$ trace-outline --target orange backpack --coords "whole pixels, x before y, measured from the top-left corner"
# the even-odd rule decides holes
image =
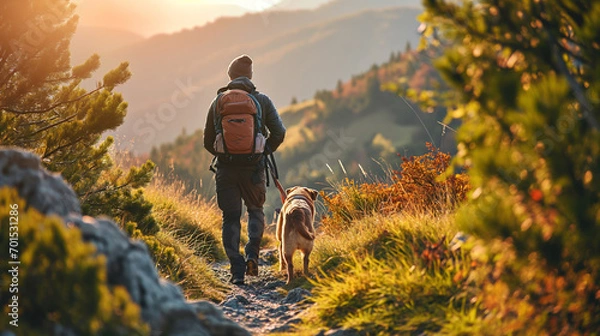
[[[217,98],[214,118],[216,133],[216,138],[214,144],[215,151],[219,154],[234,157],[244,157],[251,158],[263,153],[266,143],[266,139],[263,133],[262,116],[262,110],[260,105],[256,98],[246,91],[233,89],[223,92]]]

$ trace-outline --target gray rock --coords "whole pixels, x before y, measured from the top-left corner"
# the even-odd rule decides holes
[[[262,256],[262,260],[265,266],[266,265],[273,265],[277,263],[278,261],[278,253],[277,249],[270,249],[262,252],[261,251]]]
[[[209,331],[210,335],[219,336],[247,336],[251,334],[234,322],[224,317],[223,312],[210,302],[204,301],[198,301],[190,303],[194,308],[198,317],[202,322],[204,327]]]
[[[293,327],[290,325],[285,325],[281,326],[274,328],[269,331],[271,333],[278,333],[289,332],[293,330]]]
[[[289,308],[286,306],[278,306],[280,307],[269,309],[268,311],[272,316],[276,318],[285,315],[285,313],[289,311]]]
[[[234,298],[232,298],[227,300],[222,303],[222,306],[233,309],[234,310],[240,309],[241,307],[240,303]]]
[[[293,326],[294,325],[300,324],[303,321],[299,318],[293,318],[295,319],[291,319],[286,322],[285,325]]]
[[[239,302],[243,305],[247,305],[250,304],[250,301],[243,296],[238,294],[239,295],[235,295],[235,297],[238,301]]]
[[[128,238],[113,221],[105,218],[96,219],[89,217],[81,217],[81,209],[76,196],[72,189],[58,175],[49,173],[41,167],[39,159],[33,154],[19,150],[0,150],[0,187],[7,186],[15,188],[26,203],[44,214],[55,214],[63,218],[66,225],[73,226],[81,231],[83,240],[94,244],[98,253],[106,256],[107,278],[108,284],[113,286],[120,285],[127,289],[132,300],[140,306],[142,319],[150,326],[152,335],[200,336],[205,335],[222,335],[245,336],[251,334],[224,316],[222,312],[209,302],[187,302],[179,287],[165,280],[161,279],[145,244]],[[56,326],[66,331],[71,329],[67,326]]]
[[[282,322],[284,321],[288,321],[292,319],[297,317],[297,315],[292,313],[293,314],[285,314],[277,318]]]
[[[296,288],[291,290],[290,290],[287,295],[283,301],[283,303],[290,304],[294,304],[302,301],[306,298],[311,296],[312,295],[308,290],[301,288]]]
[[[246,298],[241,295],[235,295],[235,296],[228,298],[220,304],[224,307],[230,308],[231,310],[236,312],[240,314],[245,314],[247,311],[244,306],[250,304],[250,303]]]
[[[248,328],[257,329],[263,327],[264,324],[258,321],[253,321],[251,322],[246,324],[246,325]]]
[[[275,280],[277,281],[271,281],[266,283],[263,288],[270,290],[280,287],[284,286],[285,284],[285,282],[280,280]]]
[[[66,184],[60,175],[51,173],[46,170],[42,167],[39,157],[32,153],[17,149],[2,149],[0,152],[0,187],[9,186],[16,189],[20,197],[27,201],[28,205],[33,207],[43,214],[55,214],[61,217],[65,217],[71,213],[76,214],[81,214],[81,210],[78,199],[71,187]]]

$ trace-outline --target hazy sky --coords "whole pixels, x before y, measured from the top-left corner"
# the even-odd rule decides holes
[[[147,36],[159,33],[178,31],[182,29],[202,25],[220,16],[238,16],[248,12],[263,11],[281,3],[292,3],[296,8],[304,2],[313,4],[315,0],[170,0],[74,0],[78,4],[78,13],[80,17],[80,26],[96,26],[129,31],[142,35]]]

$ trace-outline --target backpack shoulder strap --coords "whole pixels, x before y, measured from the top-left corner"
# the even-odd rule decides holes
[[[265,122],[266,118],[263,112],[262,107],[258,99],[253,92],[248,94],[252,99],[257,107],[258,120],[260,124],[261,125],[258,125],[262,133],[265,126]]]
[[[218,117],[217,113],[219,108],[220,97],[221,98],[223,94],[223,92],[219,92],[215,100],[215,103],[213,111],[212,110],[213,116],[213,121],[215,129],[218,130],[220,129],[221,125],[218,121]]]

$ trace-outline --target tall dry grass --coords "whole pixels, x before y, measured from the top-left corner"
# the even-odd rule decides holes
[[[158,174],[144,190],[144,194],[147,200],[153,204],[152,214],[161,229],[156,235],[138,237],[144,240],[155,257],[156,266],[162,276],[180,285],[188,299],[207,299],[217,302],[223,299],[228,288],[217,278],[210,266],[212,262],[223,260],[225,256],[220,239],[220,213],[212,201],[203,199],[192,192],[188,192],[180,182],[168,183]]]

